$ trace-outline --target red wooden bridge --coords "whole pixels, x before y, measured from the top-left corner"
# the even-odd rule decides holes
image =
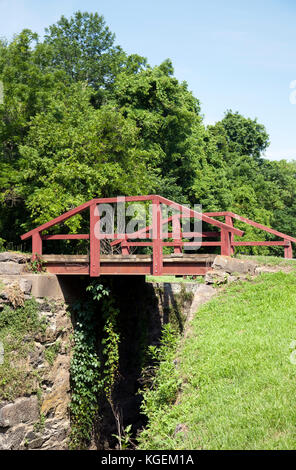
[[[296,243],[296,239],[246,218],[230,212],[219,212],[203,213],[184,206],[157,195],[122,197],[93,199],[34,229],[21,236],[22,241],[32,237],[32,259],[42,255],[42,246],[45,240],[89,240],[89,253],[85,255],[43,255],[46,266],[48,272],[58,274],[89,275],[93,277],[104,275],[143,275],[152,274],[157,276],[162,275],[203,275],[209,270],[216,254],[185,253],[201,247],[219,247],[222,255],[233,255],[235,246],[283,246],[285,258],[292,258],[292,242]],[[100,220],[101,208],[110,205],[122,203],[138,203],[144,205],[146,212],[148,204],[152,206],[151,223],[131,233],[108,233],[101,231]],[[89,233],[81,234],[48,234],[49,229],[63,223],[68,219],[89,209]],[[234,236],[243,236],[245,232],[233,226],[236,219],[280,238],[276,241],[235,241]],[[181,231],[182,219],[201,221],[214,227],[216,231]],[[134,254],[130,252],[137,247],[150,247],[151,254]],[[104,255],[102,248],[102,240],[110,240],[109,245],[111,253]],[[163,247],[171,247],[173,254],[163,254]],[[170,216],[163,217],[163,208],[174,213]],[[224,218],[224,223],[214,217]],[[114,248],[120,253],[114,254]],[[188,241],[192,237],[195,241]],[[168,229],[164,230],[167,225]]]

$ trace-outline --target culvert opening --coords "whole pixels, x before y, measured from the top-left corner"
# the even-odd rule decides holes
[[[190,305],[192,298],[192,293],[181,293],[181,303],[176,298],[169,285],[164,289],[145,282],[145,276],[112,276],[92,281],[93,285],[103,285],[109,292],[112,308],[117,310],[116,319],[116,332],[119,336],[118,351],[118,365],[111,394],[105,393],[102,387],[94,388],[96,395],[96,404],[91,400],[82,404],[85,408],[82,420],[92,419],[91,428],[91,434],[84,436],[85,430],[74,425],[76,429],[76,448],[109,449],[119,449],[125,428],[129,430],[129,448],[137,444],[137,437],[147,424],[146,418],[141,412],[142,397],[140,391],[143,385],[142,378],[143,368],[154,367],[148,353],[149,345],[158,346],[161,338],[163,324],[169,322],[174,323],[175,327],[181,334],[185,318],[182,309],[184,304]],[[108,361],[108,355],[103,359],[105,333],[103,334],[107,312],[103,312],[105,302],[90,303],[87,287],[90,282],[89,278],[84,278],[81,283],[78,303],[72,302],[72,312],[74,329],[80,333],[79,324],[89,316],[84,339],[91,355],[95,346],[100,362],[100,372],[98,376],[93,376],[94,381],[100,382],[102,370],[112,366],[112,360]],[[75,370],[72,360],[71,372],[72,396],[71,406],[78,399],[77,395],[79,375]],[[80,392],[86,394],[88,387],[91,391],[93,384],[85,383]],[[85,374],[92,374],[92,364],[86,364]],[[80,368],[79,353],[76,357],[76,369]],[[94,309],[95,304],[95,310],[90,314],[89,309]],[[83,313],[77,314],[79,307]],[[89,328],[93,329],[87,337]],[[83,371],[80,376],[84,382]],[[87,410],[89,405],[90,411],[87,417]],[[72,427],[73,425],[73,407],[72,409]],[[85,360],[82,353],[81,362]],[[83,350],[83,343],[79,346]]]

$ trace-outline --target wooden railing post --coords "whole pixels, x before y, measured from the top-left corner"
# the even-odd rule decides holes
[[[32,260],[36,259],[36,255],[42,255],[42,240],[40,232],[34,232],[32,236]]]
[[[234,248],[233,244],[234,240],[234,236],[232,232],[230,234],[229,232],[230,238],[230,255],[233,255],[234,253]],[[226,215],[225,218],[225,223],[228,225],[233,226],[233,221],[231,216],[230,215]]]
[[[163,259],[163,252],[161,234],[162,227],[161,222],[161,212],[160,203],[158,198],[152,198],[152,233],[153,241],[152,239],[153,245],[153,264],[152,271],[153,275],[162,275]]]
[[[173,227],[173,235],[174,241],[176,241],[180,244],[175,246],[174,247],[174,253],[176,254],[180,254],[182,253],[182,249],[181,242],[182,242],[181,235],[180,236],[181,232],[180,216],[178,217],[173,217],[172,223]]]
[[[221,255],[230,256],[231,256],[231,244],[230,233],[229,231],[222,228],[221,231]]]
[[[100,239],[97,237],[100,232],[100,228],[99,226],[100,220],[98,208],[98,205],[95,203],[90,206],[90,252],[89,267],[90,265],[89,271],[90,277],[95,277],[100,276]]]
[[[283,240],[287,243],[286,244],[284,248],[284,257],[288,259],[292,259],[293,257],[293,253],[291,241],[287,240]]]
[[[122,255],[128,255],[130,254],[130,250],[128,245],[127,242],[128,241],[122,241],[121,246]]]

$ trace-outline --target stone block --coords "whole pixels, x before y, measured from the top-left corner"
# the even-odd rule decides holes
[[[24,423],[34,422],[38,420],[39,416],[39,407],[38,400],[36,396],[29,397],[24,397],[16,399],[13,403],[6,404],[0,408],[0,427],[6,428],[14,426],[19,424]]]
[[[230,274],[255,274],[256,264],[249,260],[238,259],[222,255],[217,255],[212,266],[213,270],[220,270]]]
[[[25,266],[26,265],[17,263],[10,261],[8,262],[0,262],[0,275],[18,275],[24,272],[25,270]]]
[[[21,253],[5,252],[1,252],[0,255],[0,263],[5,262],[9,262],[20,263],[22,264],[29,260],[31,258],[27,255],[25,255]]]

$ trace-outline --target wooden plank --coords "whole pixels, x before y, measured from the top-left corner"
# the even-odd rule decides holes
[[[47,263],[54,263],[69,264],[73,263],[80,264],[89,263],[89,255],[72,255],[52,254],[50,255],[44,255],[43,258]],[[199,253],[193,253],[195,254],[187,253],[181,254],[163,254],[163,262],[169,262],[171,259],[176,260],[180,260],[187,259],[196,262],[209,261],[213,261],[216,256],[215,254]],[[127,255],[117,254],[113,255],[101,254],[100,259],[101,262],[119,262],[122,260],[131,260],[135,261],[139,260],[141,261],[146,260],[151,262],[153,258],[151,254],[131,254]]]
[[[180,234],[182,239],[183,238],[193,238],[197,237],[201,238],[213,238],[220,237],[220,232],[182,232]],[[168,232],[165,237],[164,236],[164,234],[162,234],[162,238],[169,238],[173,238],[173,234],[172,232]]]
[[[230,212],[228,211],[219,211],[217,212],[205,212],[204,214],[211,217],[220,216],[226,216],[230,214]]]
[[[69,263],[88,263],[89,261],[89,255],[73,255],[53,254],[45,254],[47,255],[43,255],[43,259],[47,262],[58,262],[66,264]]]
[[[65,240],[70,239],[68,240],[75,239],[88,239],[90,238],[89,234],[64,234],[66,235],[60,234],[56,234],[58,235],[43,235],[41,236],[42,240]]]
[[[233,242],[233,245],[236,246],[286,246],[287,244],[287,242],[283,241],[246,241],[242,242]]]
[[[182,242],[162,242],[163,246],[174,246],[177,244],[175,243],[180,243],[181,246],[189,246],[187,247],[193,246],[191,247],[197,246],[201,246],[199,247],[206,246],[221,246],[221,242],[202,242],[186,242],[180,241]]]
[[[101,275],[146,275],[152,274],[152,265],[147,263],[139,264],[135,266],[129,265],[106,265],[102,262],[101,269]],[[164,264],[162,274],[165,275],[205,275],[209,270],[211,266],[198,266],[195,264],[173,264],[165,265]],[[87,264],[83,267],[72,265],[74,266],[67,266],[53,265],[48,267],[48,272],[57,275],[89,275],[89,268]]]
[[[92,204],[90,207],[90,268],[89,272],[91,277],[96,277],[100,276],[100,241],[97,237],[98,230],[100,218],[97,204]]]
[[[140,246],[144,247],[143,246],[147,247],[149,246],[153,246],[153,242],[124,242],[123,240],[122,244],[125,243],[127,244],[125,245],[129,247],[134,246],[134,247],[139,246],[140,248]]]

